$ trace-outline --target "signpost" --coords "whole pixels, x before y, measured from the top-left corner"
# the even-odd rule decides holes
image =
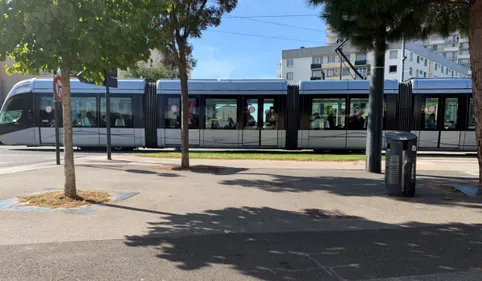
[[[54,104],[55,108],[54,112],[55,126],[55,136],[56,158],[56,164],[60,166],[60,149],[59,122],[59,115],[60,107],[59,105],[62,100],[62,87],[61,76],[57,74],[54,72],[55,76],[54,77],[53,84]]]
[[[106,132],[107,142],[106,140],[107,159],[111,161],[111,138],[110,105],[110,87],[117,88],[118,86],[117,75],[117,71],[107,72],[103,70],[104,80],[103,84],[106,88],[106,92],[105,96],[106,104]],[[77,76],[81,83],[95,84],[94,81],[87,80],[83,75],[83,72],[80,72]]]

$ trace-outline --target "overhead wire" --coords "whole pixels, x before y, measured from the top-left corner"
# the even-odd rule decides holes
[[[264,38],[275,39],[282,40],[295,41],[302,42],[306,42],[315,43],[319,44],[320,42],[308,40],[299,39],[291,38],[280,37],[272,36],[261,35],[245,33],[234,32],[230,31],[214,30],[205,30],[208,32],[213,32],[229,34],[236,35],[246,36]]]

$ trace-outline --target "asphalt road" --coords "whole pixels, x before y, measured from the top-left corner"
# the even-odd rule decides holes
[[[415,280],[424,281],[447,280],[482,280],[482,235],[481,226],[448,225],[446,226],[347,231],[264,233],[240,233],[171,237],[151,235],[127,237],[123,240],[115,240],[0,246],[0,280],[193,280],[223,280],[227,281],[248,280],[325,280],[329,281],[352,280]]]
[[[0,167],[8,167],[22,165],[26,165],[40,163],[44,163],[48,162],[55,163],[56,159],[55,152],[55,148],[49,147],[36,147],[14,146],[8,146],[0,145]],[[84,157],[88,155],[93,155],[93,153],[88,153],[77,151],[75,153],[75,157]],[[61,152],[61,161],[63,156]],[[97,153],[104,153],[102,152],[94,152]]]

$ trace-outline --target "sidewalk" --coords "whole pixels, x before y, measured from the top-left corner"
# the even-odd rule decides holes
[[[86,216],[76,216],[60,213],[49,213],[41,214],[10,212],[0,212],[0,244],[31,243],[59,241],[77,241],[87,239],[121,239],[126,235],[138,235],[148,231],[149,222],[158,221],[160,216],[177,214],[198,213],[244,207],[279,210],[300,213],[304,209],[337,210],[373,223],[362,223],[367,227],[388,227],[408,223],[421,223],[438,224],[455,222],[466,223],[482,223],[480,211],[482,203],[462,197],[447,202],[440,191],[424,187],[424,183],[444,183],[472,177],[465,172],[470,168],[463,165],[452,165],[460,170],[450,168],[450,164],[430,165],[421,163],[418,167],[418,197],[411,199],[400,199],[384,196],[384,175],[369,174],[363,171],[364,162],[344,163],[322,162],[211,160],[191,160],[192,165],[213,165],[225,167],[215,174],[183,171],[167,171],[157,168],[180,163],[178,159],[154,159],[128,155],[114,157],[113,162],[99,156],[77,159],[77,188],[82,189],[127,192],[139,192],[139,194],[121,203],[107,207]],[[63,188],[63,171],[61,167],[49,166],[48,169],[41,169],[20,173],[0,175],[0,198],[4,199],[27,194],[49,188]],[[309,220],[292,229],[289,225],[276,224],[269,228],[245,227],[246,231],[299,230],[346,229],[346,220],[338,224],[328,225],[327,223],[313,224]],[[192,229],[181,229],[189,235]]]

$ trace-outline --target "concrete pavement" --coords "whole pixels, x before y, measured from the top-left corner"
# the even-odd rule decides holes
[[[113,162],[104,161],[104,156],[91,155],[77,160],[78,189],[135,192],[140,193],[124,202],[103,207],[98,211],[84,216],[60,213],[40,213],[0,212],[0,280],[285,280],[367,280],[379,278],[407,277],[393,280],[480,280],[478,268],[482,268],[482,201],[460,197],[447,202],[441,192],[423,185],[471,180],[470,170],[476,171],[470,159],[422,159],[427,163],[419,165],[419,180],[418,197],[411,199],[397,199],[383,195],[383,176],[363,173],[363,163],[356,163],[192,160],[193,164],[225,166],[215,173],[170,171],[164,168],[180,162],[176,159],[148,159],[130,155],[116,155]],[[36,170],[0,175],[0,199],[23,195],[46,188],[61,188],[63,183],[62,167],[49,167]],[[331,217],[333,210],[350,218]]]

